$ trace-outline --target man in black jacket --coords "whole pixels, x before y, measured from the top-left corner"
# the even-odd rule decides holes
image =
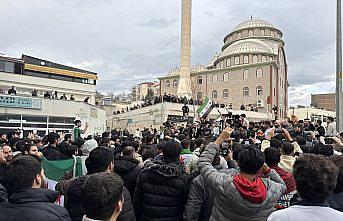
[[[175,141],[170,141],[165,144],[162,161],[157,160],[153,162],[149,161],[146,162],[142,171],[137,180],[137,184],[135,192],[134,205],[136,216],[138,220],[148,220],[179,221],[183,220],[182,216],[189,189],[189,185],[193,175],[187,175],[184,170],[184,166],[179,163],[179,159],[181,151],[181,145]]]
[[[135,159],[135,151],[134,147],[130,146],[128,146],[123,148],[122,156],[120,156],[115,159],[114,166],[114,172],[118,174],[123,180],[124,182],[124,186],[129,190],[132,200],[133,198],[136,185],[136,181],[141,170],[141,168],[139,165],[139,161]]]
[[[49,144],[48,146],[44,148],[42,152],[45,158],[48,160],[54,161],[55,160],[62,160],[69,159],[69,157],[62,152],[58,146],[60,142],[60,138],[59,134],[52,132],[48,134],[48,138]]]
[[[39,160],[35,157],[24,155],[26,156],[20,156],[12,160],[6,169],[3,180],[3,183],[7,189],[7,191],[11,193],[9,199],[8,198],[9,203],[4,203],[0,204],[0,220],[23,221],[21,220],[30,221],[34,221],[41,220],[39,221],[61,220],[70,220],[67,210],[60,206],[54,203],[58,196],[58,192],[41,188],[45,184],[44,182],[45,176]]]
[[[108,148],[104,147],[97,147],[91,151],[88,157],[85,162],[87,170],[87,175],[75,178],[73,178],[67,175],[61,178],[61,179],[56,186],[55,189],[65,196],[65,206],[69,213],[73,221],[81,221],[83,216],[85,212],[82,208],[82,197],[81,190],[89,175],[101,172],[113,172],[113,155],[112,151]],[[122,211],[119,216],[117,220],[120,221],[136,221],[135,216],[129,191],[124,187],[123,191],[124,203]]]

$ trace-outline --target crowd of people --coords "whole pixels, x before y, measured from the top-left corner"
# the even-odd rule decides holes
[[[65,93],[62,93],[62,95],[59,95],[58,91],[45,91],[43,95],[43,98],[50,99],[55,99],[66,100],[75,101],[75,98],[73,94],[70,95],[68,99]],[[7,94],[12,95],[17,95],[17,92],[15,87],[13,85],[9,90],[8,88]],[[38,91],[35,89],[33,89],[31,94],[33,98],[34,97],[38,97]],[[86,97],[84,100],[87,104],[90,98],[90,97]]]
[[[108,129],[99,136],[88,136],[82,139],[82,134],[87,133],[87,126],[83,129],[80,121],[75,122],[75,127],[72,134],[62,134],[51,132],[41,139],[32,134],[26,138],[20,138],[20,132],[0,133],[0,220],[73,220],[168,221],[243,220],[270,221],[343,220],[343,135],[335,132],[333,119],[329,119],[325,126],[321,121],[311,122],[307,119],[299,120],[294,116],[280,120],[257,122],[249,122],[245,115],[224,116],[218,121],[203,119],[199,122],[183,124],[177,124],[168,119],[160,128],[139,128],[133,133],[120,129]],[[57,161],[73,158],[73,155],[86,155],[87,174],[73,178],[73,171],[67,171],[59,180],[54,190],[45,189],[46,178],[40,162],[43,157],[50,161]],[[64,207],[54,204],[60,195],[64,195]]]

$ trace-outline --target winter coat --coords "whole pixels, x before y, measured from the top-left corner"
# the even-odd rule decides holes
[[[214,143],[210,143],[200,157],[198,163],[198,167],[210,189],[214,188],[217,193],[216,194],[210,219],[212,221],[220,221],[224,220],[229,221],[265,221],[273,209],[278,200],[286,191],[286,186],[278,174],[273,169],[269,173],[269,178],[263,178],[261,179],[265,187],[266,193],[265,199],[260,203],[254,203],[242,197],[241,193],[237,189],[234,183],[234,177],[240,173],[235,169],[228,169],[225,174],[219,172],[212,166],[212,162],[220,147]]]
[[[134,205],[136,216],[138,221],[178,221],[183,220],[182,216],[191,180],[194,175],[187,175],[184,171],[184,167],[178,163],[168,163],[161,161],[146,161],[142,171],[137,180],[137,184],[135,192]]]
[[[79,177],[68,180],[60,180],[55,189],[65,196],[65,207],[69,212],[70,216],[73,221],[81,221],[83,216],[85,213],[82,207],[82,201],[81,190],[83,185],[88,177],[88,175]],[[124,201],[123,209],[118,218],[117,221],[135,221],[135,214],[134,214],[132,202],[129,191],[124,187],[123,191]]]
[[[138,177],[141,170],[141,168],[139,165],[139,161],[135,159],[128,157],[122,156],[120,156],[115,159],[114,172],[118,174],[123,180],[124,182],[124,186],[129,190],[132,200],[133,198],[136,185],[136,181]]]
[[[339,193],[335,193],[331,195],[327,201],[329,203],[330,207],[336,210],[343,212],[343,192]]]
[[[9,198],[9,203],[4,203],[0,204],[0,220],[17,221],[65,221],[69,221],[70,219],[68,212],[66,209],[54,203],[58,196],[58,192],[46,189],[34,189],[30,188],[25,190],[24,190],[13,193]]]
[[[0,183],[0,204],[3,203],[9,202],[8,201],[8,196],[6,188]]]
[[[59,160],[65,160],[70,158],[62,152],[58,147],[55,147],[50,145],[46,147],[45,147],[42,152],[44,157],[48,160],[52,161]]]
[[[204,178],[201,174],[194,178],[190,187],[188,198],[185,208],[184,214],[183,216],[185,221],[208,221],[210,217],[213,205],[214,198],[216,193],[213,189],[210,189],[204,180]],[[224,173],[228,170],[223,169],[220,165],[214,167],[219,171]]]

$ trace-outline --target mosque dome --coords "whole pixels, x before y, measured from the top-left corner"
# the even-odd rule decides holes
[[[233,32],[246,29],[253,28],[275,28],[275,26],[269,22],[264,20],[258,19],[252,19],[245,21],[239,24],[234,28]]]

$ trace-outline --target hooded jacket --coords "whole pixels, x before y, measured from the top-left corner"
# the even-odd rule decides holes
[[[124,186],[129,190],[132,200],[133,198],[136,185],[136,181],[141,170],[141,167],[139,167],[139,161],[135,159],[128,157],[124,156],[120,156],[115,159],[114,168],[114,172],[118,174],[123,180],[124,182]]]
[[[13,193],[9,198],[9,203],[0,204],[0,220],[21,221],[38,221],[69,221],[70,219],[68,212],[66,209],[56,204],[54,204],[58,196],[58,192],[46,189],[36,189],[31,188]]]
[[[247,181],[243,179],[238,180],[239,171],[235,169],[228,169],[226,173],[220,173],[211,164],[215,155],[219,150],[219,146],[214,143],[210,143],[200,157],[198,163],[199,169],[209,187],[217,192],[214,201],[212,212],[210,219],[212,221],[220,221],[224,220],[229,221],[265,221],[273,209],[278,200],[286,191],[286,186],[278,174],[273,169],[269,173],[269,178],[257,178],[261,179],[255,186],[245,187],[242,184]],[[261,195],[259,191],[264,189],[260,182],[261,181],[266,193]],[[244,188],[244,192],[239,192],[238,188]],[[257,203],[258,200],[261,203]]]
[[[176,163],[168,163],[156,160],[158,161],[146,161],[143,169],[137,180],[137,184],[135,192],[134,205],[137,220],[142,221],[179,221],[183,220],[182,216],[189,188],[190,182],[193,176],[191,175],[187,175],[184,171],[183,165]]]

